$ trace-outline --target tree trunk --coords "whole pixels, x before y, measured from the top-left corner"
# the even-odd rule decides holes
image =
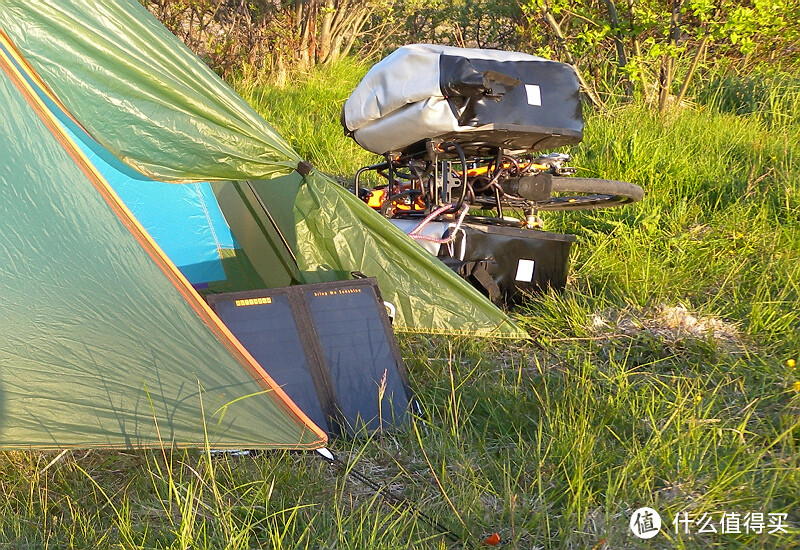
[[[364,33],[364,27],[380,5],[372,0],[292,0],[289,6],[297,48],[295,55],[296,63],[301,70],[311,68],[317,64],[326,64],[336,60],[350,52],[356,41]]]
[[[624,70],[627,64],[627,57],[624,44],[622,38],[622,34],[617,10],[613,0],[603,0],[609,13],[609,20],[614,31],[613,38],[617,54],[617,64],[621,76],[626,99],[630,101],[633,97],[633,85],[629,78],[625,75]]]
[[[695,72],[706,46],[708,39],[708,35],[704,36],[695,53],[688,71],[676,100],[676,104],[679,106],[685,95],[688,90],[689,84],[694,75]]]
[[[322,18],[322,22],[320,26],[318,54],[317,57],[318,61],[324,61],[331,55],[332,37],[332,27],[337,7],[336,6],[334,0],[325,0],[324,11]]]
[[[293,5],[293,9],[295,16],[295,28],[297,33],[298,45],[297,55],[299,64],[301,68],[306,69],[313,67],[316,59],[316,42],[318,9],[320,0],[294,0]]]
[[[662,57],[661,69],[659,77],[659,112],[663,113],[666,109],[674,76],[674,54],[668,54]],[[670,24],[670,31],[669,44],[674,48],[677,44],[680,38],[681,30],[680,31],[682,0],[673,0],[673,5]]]
[[[636,9],[635,0],[627,0],[629,19],[629,30],[632,37],[633,54],[637,62],[640,63],[640,72],[639,76],[643,92],[643,98],[646,104],[651,104],[652,93],[650,75],[646,73],[646,69],[641,63],[643,57],[642,55],[641,42],[638,35],[634,30],[636,18]]]
[[[573,67],[577,76],[580,85],[593,105],[601,109],[606,109],[606,106],[594,92],[594,91],[588,84],[575,64],[574,59],[566,46],[566,42],[562,31],[559,24],[549,10],[546,5],[542,5],[541,11],[545,20],[556,36],[559,43],[562,47],[564,54],[564,61]]]
[[[377,6],[373,2],[361,0],[337,0],[330,23],[329,39],[330,47],[328,53],[319,57],[319,63],[329,63],[349,53],[352,49],[357,39],[363,34],[365,26],[375,11]]]

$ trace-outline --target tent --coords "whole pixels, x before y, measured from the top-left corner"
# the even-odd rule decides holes
[[[206,289],[212,286],[217,292],[226,289],[238,273],[231,266],[231,260],[239,259],[238,265],[246,258],[221,211],[209,182],[200,182],[182,185],[174,185],[156,181],[128,167],[97,142],[48,94],[47,90],[12,57],[12,62],[20,70],[20,74],[75,144],[94,166],[162,250],[196,289]],[[229,265],[227,275],[223,261]]]
[[[477,292],[345,190],[306,164],[276,132],[135,0],[7,1],[0,4],[0,167],[0,245],[6,258],[0,265],[4,314],[0,320],[0,446],[7,448],[194,446],[207,442],[217,448],[315,448],[324,444],[325,434],[286,395],[208,307],[187,278],[200,287],[223,274],[231,291],[342,279],[355,270],[377,277],[384,298],[397,305],[396,330],[522,338],[525,333]],[[216,212],[197,227],[225,229],[211,240],[210,273],[190,269],[203,265],[202,250],[179,269],[156,233],[163,219],[188,220],[161,181],[195,192],[204,208],[218,200],[235,238],[218,239],[228,228]],[[145,229],[148,206],[134,215],[129,193],[172,208]]]
[[[247,440],[259,447],[318,447],[326,437],[282,392],[194,294],[191,287],[114,194],[90,162],[58,126],[21,77],[5,46],[0,52],[0,97],[3,107],[0,173],[0,229],[5,260],[0,265],[3,288],[2,344],[0,348],[0,375],[1,441],[4,448],[131,447],[157,446],[164,442],[180,445],[202,445],[207,439],[224,448]],[[247,395],[260,395],[262,399],[241,400]],[[265,420],[271,426],[268,434],[263,429]]]

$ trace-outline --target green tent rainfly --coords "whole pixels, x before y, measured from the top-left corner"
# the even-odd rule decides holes
[[[297,173],[302,159],[256,112],[134,0],[4,0],[0,5],[0,125],[0,245],[6,258],[0,265],[4,314],[0,320],[0,443],[1,447],[138,446],[202,444],[206,440],[217,448],[240,446],[310,448],[322,446],[326,436],[298,410],[224,327],[129,212],[29,86],[34,80],[101,145],[130,167],[157,180],[177,183],[212,181],[219,202],[257,275],[254,280],[269,286],[343,279],[356,270],[377,278],[385,299],[397,305],[395,330],[517,338],[527,337],[505,314],[342,187],[316,171]]]
[[[55,95],[94,138],[125,163],[160,181],[250,181],[245,192],[268,195],[268,200],[291,205],[294,216],[282,229],[298,261],[302,283],[336,279],[355,269],[378,278],[384,297],[399,306],[395,330],[521,338],[526,336],[509,318],[390,224],[381,219],[334,182],[316,171],[301,179],[294,170],[302,159],[248,104],[134,0],[5,0],[0,7],[0,26]]]
[[[114,197],[47,116],[45,111],[26,90],[4,50],[0,49],[0,102],[4,114],[0,121],[4,138],[0,143],[0,230],[4,260],[0,265],[3,305],[0,327],[0,442],[2,448],[141,447],[162,445],[237,447],[246,442],[256,447],[319,448],[326,436],[284,397],[255,362],[231,338],[186,282],[115,201]]]

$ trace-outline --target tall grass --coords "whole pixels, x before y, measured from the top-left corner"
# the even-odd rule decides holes
[[[679,301],[702,313],[735,321],[751,337],[788,354],[798,350],[800,264],[797,260],[800,249],[800,190],[797,160],[800,149],[800,133],[794,124],[778,127],[758,114],[736,116],[711,109],[673,113],[666,120],[634,106],[589,121],[586,140],[573,152],[584,173],[635,182],[646,188],[646,199],[634,208],[554,217],[552,227],[581,235],[572,289],[621,306],[634,304],[641,307]]]
[[[795,74],[777,73],[769,75],[757,74],[746,76],[726,74],[712,74],[710,80],[698,92],[698,98],[703,104],[710,105],[719,111],[742,115],[754,114],[763,121],[778,128],[790,126],[800,120],[800,79]]]
[[[500,344],[485,340],[406,337],[400,343],[425,415],[405,431],[366,441],[335,441],[332,448],[360,471],[390,486],[475,548],[483,537],[498,530],[507,548],[800,548],[800,374],[788,359],[800,360],[800,142],[792,89],[774,89],[770,107],[762,101],[743,111],[729,108],[722,98],[738,94],[740,82],[726,81],[695,108],[675,110],[662,117],[635,105],[588,118],[585,141],[571,151],[582,175],[629,180],[644,186],[647,196],[639,205],[611,210],[548,215],[547,229],[578,234],[566,292],[532,297],[512,313],[542,344]],[[4,453],[0,459],[0,547],[45,547],[353,549],[445,548],[448,541],[413,510],[390,505],[311,454],[280,452],[240,457],[196,451],[113,453],[93,452],[56,455],[36,453]],[[307,159],[346,182],[360,165],[376,160],[344,137],[338,123],[339,108],[366,68],[352,61],[300,79],[284,90],[240,81],[235,85]],[[676,533],[671,521],[680,512],[712,515],[718,524],[722,512],[787,512],[788,533],[698,534]],[[666,526],[651,542],[638,541],[627,528],[633,509],[647,505],[660,512]]]

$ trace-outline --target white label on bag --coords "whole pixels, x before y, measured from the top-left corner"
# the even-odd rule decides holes
[[[541,94],[539,85],[534,85],[526,84],[525,87],[527,95],[527,100],[529,105],[538,106],[542,106],[541,99]]]
[[[515,278],[516,281],[528,282],[532,282],[535,264],[534,260],[522,259],[518,260],[518,265]]]

